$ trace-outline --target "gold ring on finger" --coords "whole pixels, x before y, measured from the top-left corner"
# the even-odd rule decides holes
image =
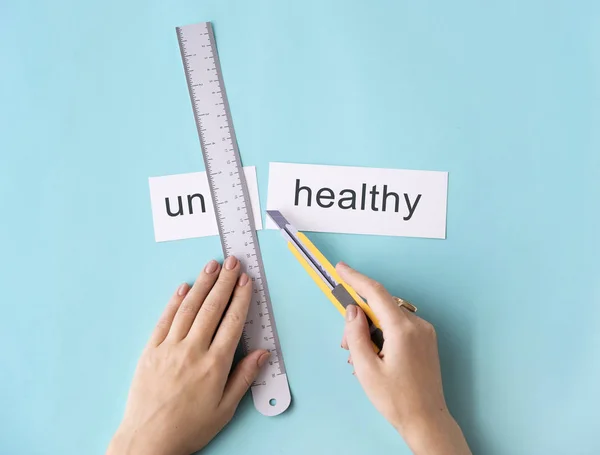
[[[409,311],[413,313],[417,312],[417,307],[408,301],[404,299],[394,296],[393,297],[393,298],[396,303],[398,307],[403,307]]]

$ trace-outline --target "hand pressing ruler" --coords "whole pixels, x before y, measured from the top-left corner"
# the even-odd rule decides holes
[[[234,255],[240,260],[244,271],[248,274],[253,284],[252,299],[242,339],[245,352],[257,349],[268,349],[272,355],[251,388],[254,403],[257,410],[268,416],[278,415],[287,409],[291,401],[290,391],[273,313],[253,218],[248,189],[243,171],[215,42],[214,34],[210,23],[206,22],[176,28],[183,63],[211,193],[215,209],[224,256]]]

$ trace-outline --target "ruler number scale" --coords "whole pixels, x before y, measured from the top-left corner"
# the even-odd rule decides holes
[[[234,255],[241,261],[242,268],[248,275],[253,284],[252,299],[242,338],[245,353],[257,349],[267,349],[272,353],[270,358],[251,388],[254,404],[261,413],[271,416],[279,414],[287,409],[291,400],[284,362],[278,337],[254,223],[248,190],[244,175],[224,85],[212,27],[210,23],[200,23],[176,28],[187,82],[200,141],[223,250],[225,256]]]

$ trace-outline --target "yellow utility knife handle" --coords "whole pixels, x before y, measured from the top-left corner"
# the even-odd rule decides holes
[[[354,289],[343,280],[337,272],[335,268],[325,257],[303,233],[299,232],[295,235],[302,243],[305,248],[317,259],[323,268],[339,285],[343,285],[344,288],[354,301],[365,313],[370,323],[371,336],[376,352],[381,350],[383,343],[383,337],[379,322],[373,311],[367,303],[358,295]],[[323,292],[344,317],[346,312],[345,306],[343,305],[292,243],[288,241],[288,247],[292,253]]]

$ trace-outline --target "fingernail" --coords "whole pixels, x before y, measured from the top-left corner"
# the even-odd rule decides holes
[[[262,367],[266,362],[270,356],[270,352],[264,352],[259,358],[257,362],[259,367]]]
[[[189,286],[187,283],[183,283],[178,287],[177,294],[180,296],[185,296],[189,290]]]
[[[238,262],[238,259],[234,256],[229,256],[226,260],[224,265],[227,270],[233,270],[236,266]]]
[[[347,321],[351,321],[355,318],[357,313],[357,309],[355,305],[348,305],[346,308],[346,319]]]
[[[248,282],[248,276],[246,273],[242,273],[238,280],[238,285],[241,287],[245,286]]]
[[[338,261],[338,266],[342,267],[343,268],[349,268],[348,264],[344,263],[346,262],[341,261],[339,263]]]
[[[206,273],[210,274],[215,272],[217,270],[218,266],[218,265],[217,261],[213,260],[211,260],[205,267],[205,273]]]

